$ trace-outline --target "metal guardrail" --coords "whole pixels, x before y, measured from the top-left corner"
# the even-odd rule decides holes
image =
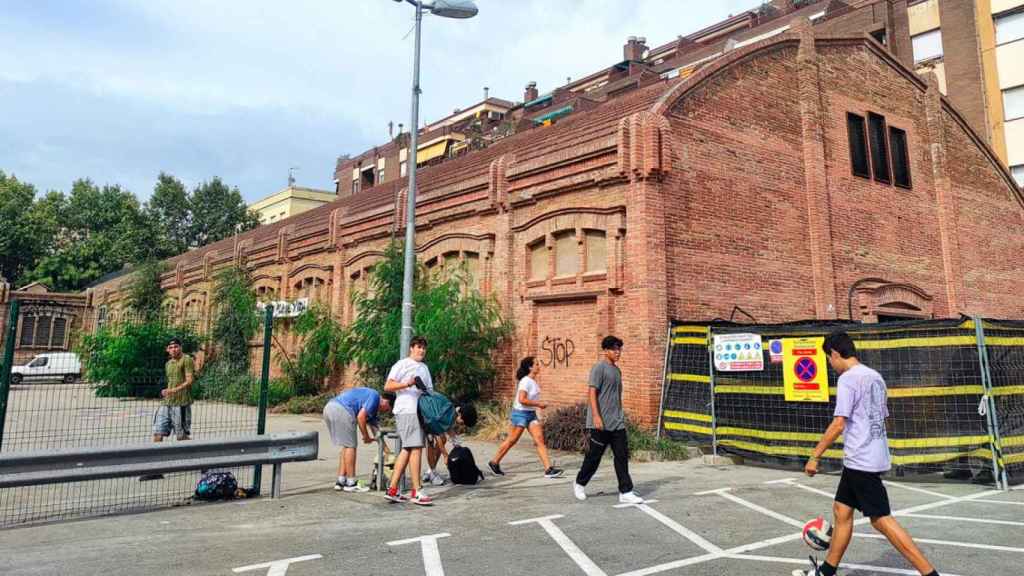
[[[211,440],[128,445],[118,447],[13,453],[0,456],[0,488],[7,488],[177,472],[186,471],[268,464],[273,466],[271,498],[279,497],[283,463],[316,460],[318,453],[319,432],[273,434]]]

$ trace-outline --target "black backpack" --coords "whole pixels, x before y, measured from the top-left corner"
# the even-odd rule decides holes
[[[476,465],[473,455],[469,448],[462,446],[456,446],[450,451],[447,465],[450,477],[453,484],[475,485],[485,477]]]

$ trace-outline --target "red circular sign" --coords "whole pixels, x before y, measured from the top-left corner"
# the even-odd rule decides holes
[[[815,360],[811,357],[801,357],[794,363],[794,372],[797,378],[802,382],[809,382],[813,381],[817,374],[817,366]]]

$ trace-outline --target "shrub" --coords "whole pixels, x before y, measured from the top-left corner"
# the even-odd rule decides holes
[[[324,406],[334,397],[334,393],[322,393],[317,395],[300,395],[291,397],[284,402],[275,405],[274,413],[302,414],[317,414],[322,413]]]
[[[492,402],[488,403],[476,403],[479,415],[478,422],[474,432],[474,438],[485,441],[503,441],[507,435],[510,425],[509,421],[511,408],[510,402]]]
[[[685,444],[664,438],[658,438],[651,432],[636,426],[631,422],[627,423],[628,431],[629,451],[632,456],[641,451],[653,452],[659,460],[684,460],[688,458],[689,454]]]
[[[124,323],[102,327],[93,333],[84,335],[76,350],[84,363],[84,377],[94,384],[95,395],[102,397],[123,397],[158,398],[164,382],[164,368],[167,360],[166,347],[170,339],[175,337],[181,339],[185,354],[193,354],[199,347],[201,339],[190,327],[170,326],[158,321],[139,323]]]
[[[193,398],[254,406],[258,406],[259,402],[260,380],[247,372],[236,370],[226,362],[218,361],[210,364],[201,373],[193,386]],[[291,385],[284,379],[272,379],[268,384],[268,406],[273,406],[288,401],[294,394]]]
[[[296,394],[303,396],[320,394],[325,378],[341,371],[348,362],[346,348],[345,330],[332,315],[329,309],[321,304],[315,304],[297,317],[292,327],[293,333],[303,339],[294,361],[290,360],[284,352],[278,353],[285,376],[289,381]]]
[[[544,421],[544,434],[545,444],[552,449],[576,452],[583,452],[587,446],[587,436],[585,428],[586,420],[586,406],[583,402],[570,406],[562,407],[549,414]]]

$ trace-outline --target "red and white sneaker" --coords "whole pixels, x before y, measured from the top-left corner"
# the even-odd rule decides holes
[[[397,489],[393,488],[389,488],[385,493],[384,497],[391,502],[402,503],[406,502],[410,499],[408,497],[400,493]]]
[[[429,506],[433,504],[432,498],[428,495],[422,490],[417,491],[413,490],[409,499],[412,503],[423,506]]]

